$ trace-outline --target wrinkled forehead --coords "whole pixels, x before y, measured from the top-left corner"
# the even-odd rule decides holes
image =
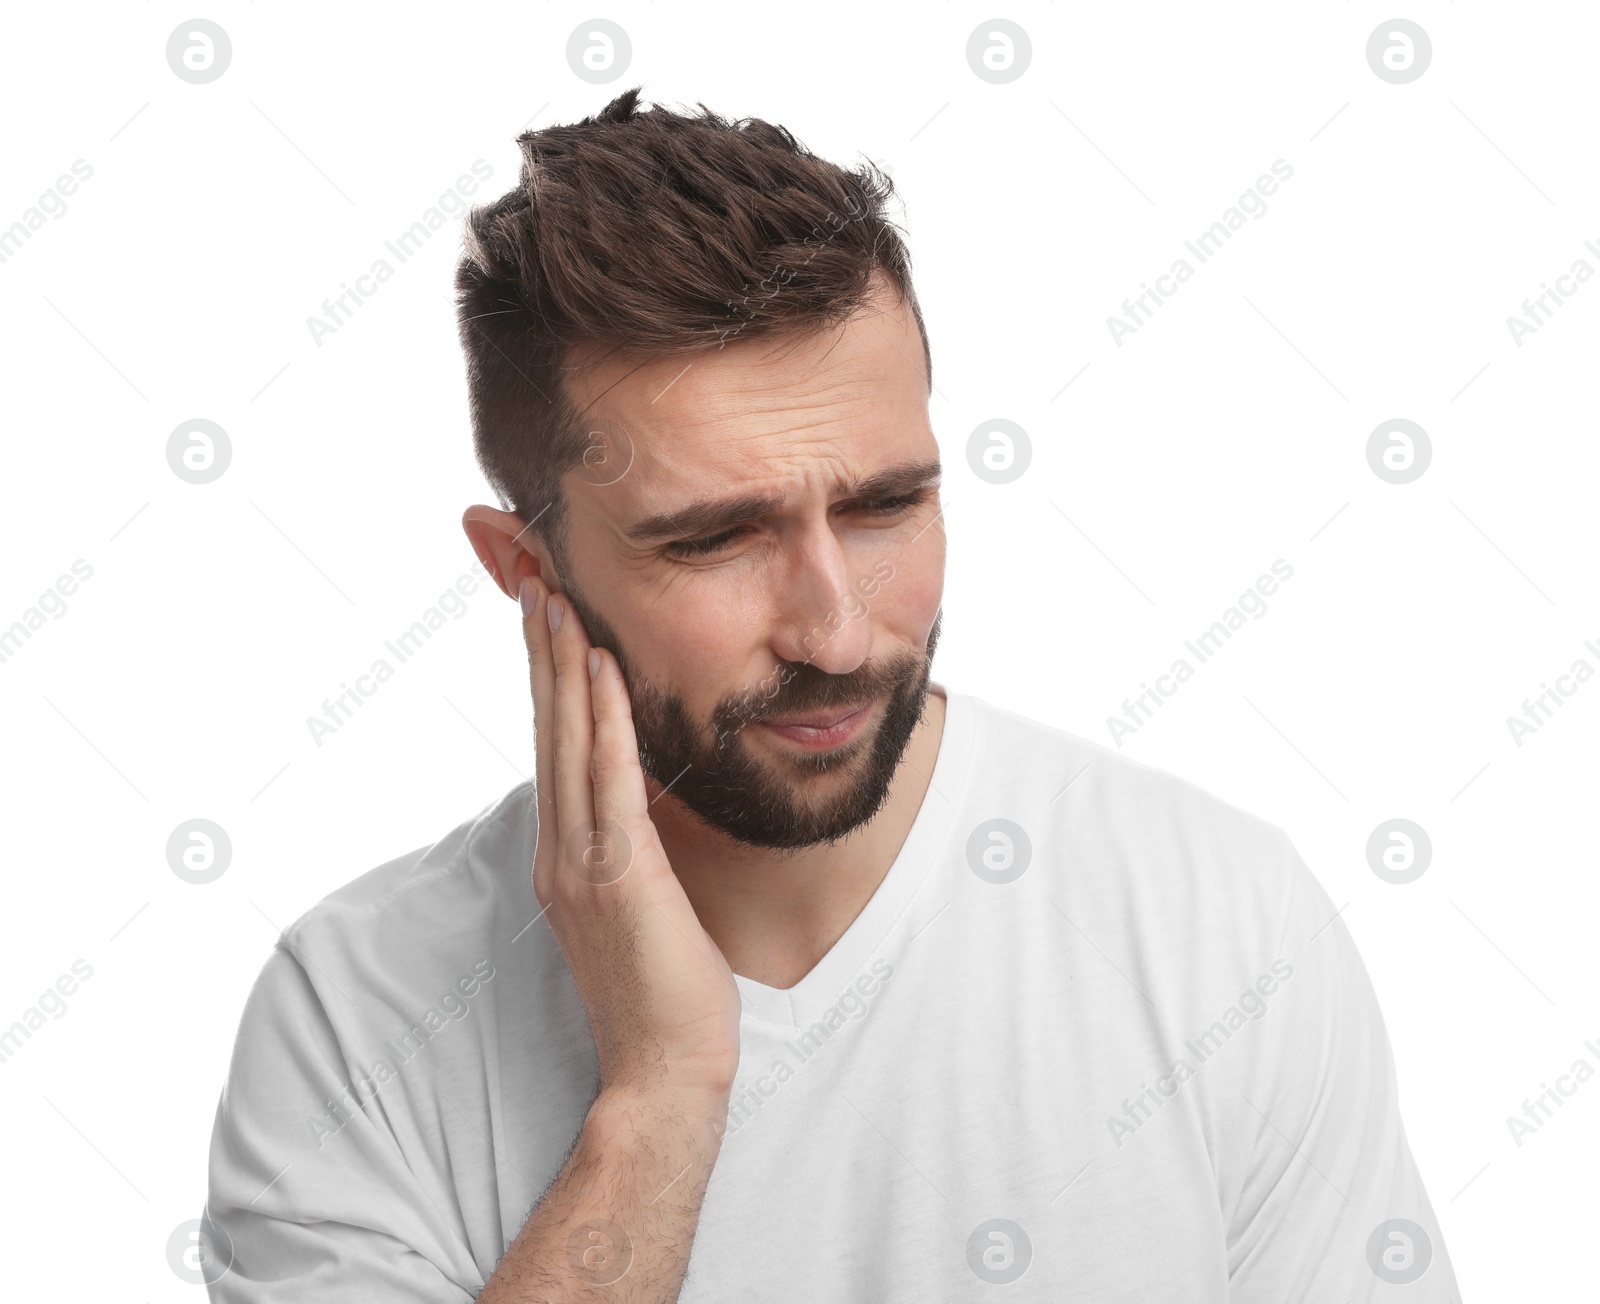
[[[932,441],[921,338],[909,306],[891,302],[861,313],[846,322],[807,332],[736,340],[716,349],[681,355],[631,356],[617,350],[578,355],[567,379],[569,393],[582,412],[591,447],[584,466],[571,473],[575,489],[606,489],[615,510],[640,510],[639,499],[696,494],[733,484],[814,482],[825,487],[842,485],[884,462],[927,450]]]

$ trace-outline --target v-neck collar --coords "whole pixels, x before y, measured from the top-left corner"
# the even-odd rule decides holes
[[[935,683],[930,688],[941,689],[947,703],[940,744],[929,786],[900,850],[873,896],[832,948],[795,986],[781,990],[735,974],[743,1005],[743,1018],[790,1028],[808,1026],[819,1018],[879,947],[912,900],[944,846],[951,821],[967,780],[975,733],[975,707],[970,697]]]

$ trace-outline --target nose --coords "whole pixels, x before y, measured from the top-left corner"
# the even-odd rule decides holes
[[[827,674],[842,675],[855,671],[868,657],[872,641],[870,609],[857,588],[857,581],[870,570],[870,562],[844,546],[831,528],[824,523],[786,540],[790,550],[789,565],[781,572],[783,589],[777,605],[780,618],[771,644],[776,655],[789,662],[807,662]]]

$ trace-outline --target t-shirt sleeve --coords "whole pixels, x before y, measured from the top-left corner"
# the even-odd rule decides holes
[[[1225,1200],[1230,1298],[1236,1304],[1281,1304],[1285,1300],[1407,1301],[1411,1304],[1454,1304],[1460,1297],[1445,1245],[1402,1126],[1394,1061],[1376,995],[1347,926],[1286,836],[1282,837],[1286,898],[1275,955],[1282,958],[1258,1050],[1243,1075],[1234,1123],[1231,1203]]]
[[[443,1209],[410,1167],[382,1113],[400,1102],[398,1092],[377,1096],[363,1109],[359,1073],[348,1064],[328,1008],[344,999],[324,974],[316,980],[281,938],[247,1000],[210,1141],[208,1198],[202,1219],[203,1271],[212,1304],[332,1304],[371,1300],[394,1304],[460,1304],[474,1299],[485,1283],[448,1209]]]

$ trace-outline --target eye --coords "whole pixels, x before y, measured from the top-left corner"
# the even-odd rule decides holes
[[[677,557],[705,557],[725,551],[745,527],[738,527],[718,534],[691,540],[678,540],[665,545],[664,550],[670,555]],[[855,506],[872,516],[892,516],[906,511],[924,501],[930,490],[924,489],[912,493],[863,502]]]
[[[710,555],[724,550],[739,531],[731,530],[698,539],[674,541],[666,545],[664,549],[669,555],[681,557]]]
[[[927,490],[871,501],[862,505],[869,513],[877,515],[892,515],[905,510],[922,502],[927,497]]]

